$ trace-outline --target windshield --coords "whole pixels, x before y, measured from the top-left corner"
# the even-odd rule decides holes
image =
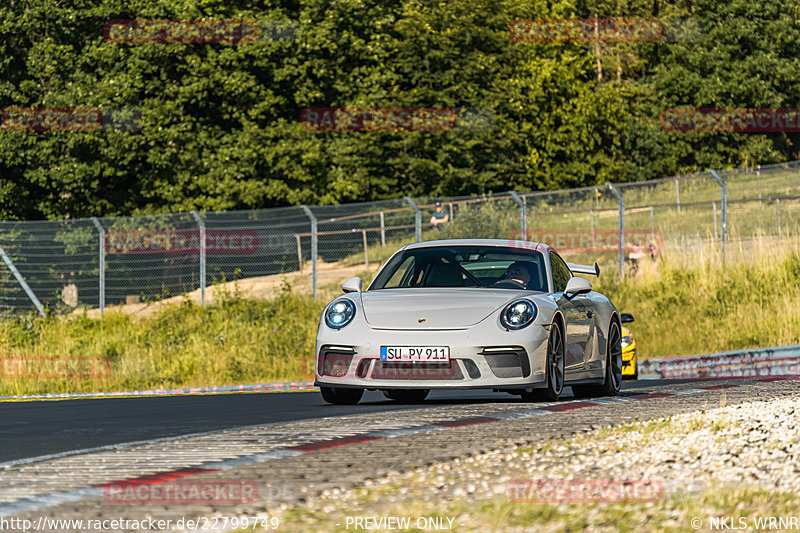
[[[547,293],[547,285],[543,255],[535,251],[493,246],[443,246],[412,249],[394,256],[373,282],[369,290],[382,289],[427,287],[432,288],[457,287],[522,289]]]

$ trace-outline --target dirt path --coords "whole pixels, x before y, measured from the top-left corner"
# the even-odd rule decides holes
[[[220,292],[232,293],[237,289],[244,297],[262,299],[271,299],[281,292],[282,287],[288,283],[294,293],[311,293],[311,264],[307,263],[302,273],[298,271],[287,273],[242,279],[206,287],[206,303],[213,303]],[[335,292],[340,284],[348,278],[361,275],[366,272],[375,273],[381,264],[371,262],[368,269],[363,265],[346,266],[339,263],[329,263],[319,262],[317,270],[317,284],[318,292]],[[200,288],[189,293],[150,303],[141,303],[106,306],[106,311],[124,313],[144,318],[154,315],[166,306],[179,304],[187,300],[199,305],[201,301]],[[100,318],[100,309],[86,310],[87,317]],[[82,314],[84,310],[77,310],[72,314]]]

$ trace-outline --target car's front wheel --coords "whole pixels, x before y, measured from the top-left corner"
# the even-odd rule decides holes
[[[323,399],[328,403],[339,405],[354,405],[358,403],[362,397],[365,389],[349,388],[338,388],[326,387],[322,386],[320,389]]]
[[[414,404],[423,402],[429,394],[429,389],[392,389],[383,391],[384,395],[389,399],[404,403]]]
[[[565,362],[564,339],[560,323],[555,320],[550,329],[550,334],[548,342],[547,356],[545,372],[547,384],[546,388],[540,389],[523,390],[521,396],[523,401],[557,401],[563,390],[565,373]]]

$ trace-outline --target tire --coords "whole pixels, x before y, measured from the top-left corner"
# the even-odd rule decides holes
[[[358,403],[362,397],[365,389],[334,388],[322,386],[320,389],[323,399],[328,403],[338,405],[354,405]]]
[[[414,404],[421,403],[425,400],[429,393],[429,389],[393,389],[383,391],[384,396],[389,399],[403,403]]]
[[[563,390],[564,385],[565,369],[564,338],[560,322],[554,321],[551,327],[547,350],[546,377],[546,387],[542,389],[532,389],[529,391],[522,391],[521,396],[523,401],[557,401]]]
[[[619,323],[615,320],[609,325],[604,381],[602,385],[576,385],[572,387],[574,396],[580,398],[594,396],[616,396],[621,388],[622,376],[622,361],[621,332]],[[638,367],[635,375],[638,376]]]

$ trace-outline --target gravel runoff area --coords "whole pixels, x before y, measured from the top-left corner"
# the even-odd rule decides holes
[[[281,513],[281,531],[389,531],[405,519],[411,530],[433,530],[440,525],[456,531],[679,531],[731,529],[753,531],[800,530],[800,390],[794,389],[783,397],[732,405],[581,433],[569,439],[525,447],[511,447],[368,481],[363,487],[350,490],[329,489],[298,507],[284,507]],[[619,480],[628,480],[628,492],[615,491]]]

